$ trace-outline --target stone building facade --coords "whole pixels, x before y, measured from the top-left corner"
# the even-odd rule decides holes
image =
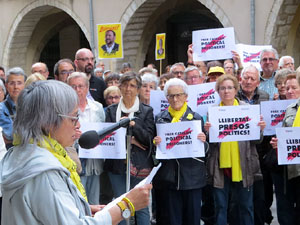
[[[171,64],[177,61],[184,61],[186,57],[186,49],[191,40],[191,34],[192,30],[222,27],[235,27],[236,43],[264,45],[270,44],[277,49],[280,55],[293,55],[297,67],[300,63],[300,0],[266,0],[262,1],[248,0],[120,0],[20,0],[13,1],[9,0],[0,0],[0,64],[7,68],[14,66],[22,66],[29,74],[32,63],[39,61],[46,62],[50,69],[59,58],[67,57],[73,59],[76,50],[81,47],[93,48],[95,54],[98,50],[92,46],[97,46],[96,24],[109,23],[121,23],[123,32],[124,58],[116,60],[103,60],[107,67],[117,71],[123,62],[130,62],[136,70],[148,63],[156,63],[154,59],[155,33],[167,33],[167,58],[163,61],[164,65]],[[251,3],[255,2],[255,7],[251,9]],[[255,24],[251,22],[255,18]]]

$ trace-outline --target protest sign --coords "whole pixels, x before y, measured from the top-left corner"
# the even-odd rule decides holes
[[[82,158],[92,158],[115,159],[125,159],[126,157],[126,145],[125,140],[126,130],[125,128],[121,128],[107,135],[106,136],[106,137],[100,140],[98,145],[95,147],[91,149],[84,149],[80,147],[79,148],[79,157]],[[81,122],[81,126],[80,130],[83,132],[91,130],[95,130],[98,131],[114,124],[115,123],[101,123],[99,122],[97,123]]]
[[[209,107],[208,112],[208,119],[211,124],[211,127],[209,131],[209,142],[226,142],[235,141],[256,140],[260,138],[260,127],[257,125],[260,120],[260,112],[259,105],[241,105],[239,106],[231,106],[213,107]]]
[[[157,146],[156,157],[158,159],[172,159],[180,158],[201,157],[205,157],[204,148],[204,143],[198,139],[197,140],[197,136],[201,131],[201,121],[182,121],[184,122],[161,124],[156,124],[157,130],[157,135],[162,138],[162,142]]]
[[[264,49],[268,48],[268,49],[273,47],[270,45],[253,45],[237,44],[236,47],[236,49],[240,57],[243,67],[245,67],[251,64],[253,64],[258,69],[261,71],[260,60],[260,52]]]
[[[200,84],[195,92],[196,92],[196,97],[197,101],[196,106],[197,104],[196,112],[200,114],[200,115],[204,117],[206,116],[208,111],[208,107],[214,105],[219,104],[220,100],[219,94],[215,91],[215,82],[210,82],[212,83],[208,83]]]
[[[156,41],[155,54],[155,58],[156,60],[160,60],[165,59],[165,40],[166,34],[164,33],[159,33],[161,34],[156,34]]]
[[[193,54],[193,61],[203,61],[223,59],[232,58],[231,50],[235,50],[235,39],[233,26],[228,28],[222,28],[202,30],[194,31],[192,32]]]
[[[169,104],[167,99],[165,96],[164,91],[158,90],[151,90],[150,95],[150,105],[153,109],[153,114],[156,115],[161,112],[167,110],[168,110]],[[194,93],[192,89],[194,85],[190,86],[188,86],[188,93],[192,93],[188,95],[187,102],[188,106],[194,111],[196,110],[196,98]]]
[[[168,109],[169,105],[167,98],[165,96],[164,91],[158,90],[151,90],[150,95],[150,105],[153,109],[153,114],[156,115],[159,113]]]
[[[276,101],[264,101],[260,103],[261,107],[261,113],[263,116],[264,121],[266,122],[266,126],[264,130],[264,134],[265,136],[274,135],[275,133],[275,128],[280,127],[282,127],[282,122],[284,118],[286,110],[287,107],[291,104],[297,100],[278,100]]]
[[[122,31],[120,22],[115,24],[98,24],[97,27],[98,47],[98,57],[99,59],[112,58],[123,58],[123,50]]]
[[[300,127],[284,127],[280,128],[276,128],[276,135],[278,139],[278,164],[280,165],[295,164],[300,164],[300,140],[299,135],[300,131]]]

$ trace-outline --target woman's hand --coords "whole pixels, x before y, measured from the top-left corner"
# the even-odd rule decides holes
[[[154,143],[156,146],[160,144],[162,140],[160,136],[156,136],[154,139]]]
[[[274,137],[273,137],[270,142],[270,143],[274,149],[277,149],[278,142],[278,138]]]
[[[264,116],[260,115],[260,120],[258,124],[259,127],[260,125],[260,130],[263,131],[266,126],[266,122],[264,120],[263,122],[263,117]]]
[[[211,126],[211,123],[210,122],[206,122],[204,126],[205,131],[208,133]]]
[[[146,207],[149,203],[149,197],[150,191],[152,188],[152,184],[146,184],[142,186],[137,188],[134,188],[127,193],[126,196],[132,203],[135,209],[135,211],[137,211]]]
[[[239,54],[235,51],[232,50],[231,52],[232,54],[233,61],[237,64],[240,69],[242,66],[241,60]]]
[[[200,132],[197,136],[197,138],[203,142],[207,141],[206,140],[206,135],[202,132]]]
[[[75,130],[75,138],[78,139],[79,139],[82,133],[79,129],[79,128]]]
[[[193,63],[193,44],[189,44],[191,45],[188,45],[187,55],[188,57],[188,63]]]

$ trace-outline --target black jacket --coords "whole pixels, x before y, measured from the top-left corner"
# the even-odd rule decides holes
[[[184,158],[180,159],[160,160],[162,163],[162,165],[155,177],[153,182],[154,188],[162,189],[187,190],[201,188],[206,185],[206,168],[203,159],[197,158],[198,159],[190,158]],[[158,114],[155,118],[156,123],[171,123],[172,117],[167,110]],[[181,120],[182,121],[188,121],[187,116],[190,112],[193,116],[193,120],[201,120],[202,128],[203,133],[204,131],[204,125],[203,118],[199,114],[194,112],[188,107],[187,110]]]
[[[135,145],[131,145],[131,164],[138,169],[151,168],[153,167],[152,150],[153,145],[152,142],[154,137],[155,131],[155,125],[153,115],[153,111],[152,107],[142,103],[140,103],[139,107],[139,111],[135,112],[134,116],[138,118],[135,121],[135,125],[132,129],[132,135],[136,138],[139,143],[146,147],[146,151],[141,149]],[[124,174],[126,171],[126,160],[110,159],[106,159],[104,165],[104,170],[117,174]],[[118,105],[119,104],[115,104],[110,106],[106,109],[106,122],[116,122],[116,113]]]

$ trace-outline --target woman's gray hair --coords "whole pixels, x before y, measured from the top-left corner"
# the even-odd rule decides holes
[[[6,94],[6,89],[4,84],[2,80],[0,78],[0,88],[2,88],[4,93],[4,97]]]
[[[86,86],[89,87],[89,80],[86,74],[87,73],[81,72],[74,72],[72,73],[71,73],[67,79],[67,84],[69,84],[71,79],[78,78],[82,78],[85,82]]]
[[[157,89],[158,85],[158,80],[157,76],[154,75],[150,73],[146,73],[141,77],[142,81],[142,84],[147,83],[154,82],[155,84],[155,90]]]
[[[63,120],[58,114],[69,115],[78,106],[78,97],[76,92],[68,85],[62,82],[53,80],[49,80],[47,81],[38,81],[33,83],[24,89],[20,94],[17,101],[17,105],[16,116],[13,124],[14,130],[14,134],[16,134],[21,146],[27,145],[31,140],[35,143],[42,141],[43,135],[48,136],[51,129],[56,129],[60,127]]]
[[[182,80],[178,78],[173,78],[169,80],[168,80],[165,85],[164,88],[164,93],[167,98],[168,93],[168,89],[173,86],[181,86],[185,94],[188,95],[188,85]]]
[[[276,88],[277,86],[277,85],[281,80],[285,80],[288,74],[292,74],[293,72],[293,71],[287,68],[282,68],[284,69],[281,69],[277,71],[275,76],[274,79],[274,84]]]

